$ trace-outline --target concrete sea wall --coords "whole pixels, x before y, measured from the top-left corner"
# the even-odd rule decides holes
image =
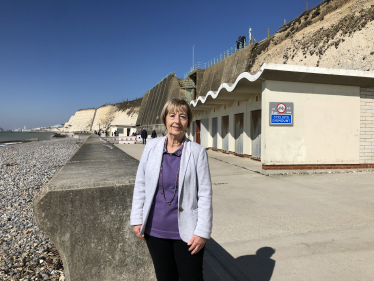
[[[138,161],[128,155],[116,147],[99,139],[95,134],[91,136],[68,162],[52,179],[33,200],[33,210],[35,220],[41,230],[45,232],[54,244],[59,252],[63,261],[66,281],[90,281],[155,280],[155,276],[152,262],[144,241],[137,238],[133,232],[129,222],[132,201],[132,197]]]
[[[184,98],[184,90],[182,90],[179,84],[178,79],[174,73],[169,75],[149,91],[144,95],[137,120],[136,124],[147,129],[147,131],[151,131],[153,127],[157,129],[160,127],[160,131],[163,126],[160,126],[161,122],[160,117],[161,112],[165,103],[170,99],[175,98]]]
[[[193,72],[189,75],[195,82],[196,86],[196,92],[197,96],[204,96],[210,91],[216,91],[222,83],[231,83],[235,82],[236,78],[243,72],[248,71],[249,63],[251,55],[251,51],[254,45],[254,43],[244,48],[229,56],[221,61],[206,69]]]

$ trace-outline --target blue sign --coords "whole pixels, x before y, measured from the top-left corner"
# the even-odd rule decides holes
[[[292,102],[285,102],[281,101],[283,102],[269,102],[269,125],[272,126],[293,126],[294,121],[293,118],[293,112],[294,106]]]
[[[271,117],[270,123],[273,124],[292,124],[292,115],[290,114],[272,114]]]

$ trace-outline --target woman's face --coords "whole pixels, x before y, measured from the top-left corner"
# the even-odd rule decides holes
[[[169,112],[166,117],[166,126],[168,133],[168,134],[172,135],[176,137],[183,137],[187,129],[188,121],[188,117],[186,112],[184,111],[179,111],[177,112]]]

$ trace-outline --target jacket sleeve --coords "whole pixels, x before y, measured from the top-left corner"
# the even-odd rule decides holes
[[[141,157],[137,172],[134,189],[133,196],[132,207],[130,219],[130,225],[139,225],[143,224],[143,207],[145,200],[145,170],[148,157],[150,149],[150,144],[147,143]]]
[[[212,228],[212,217],[213,213],[212,206],[212,189],[210,172],[209,168],[208,157],[205,148],[202,148],[197,161],[197,167],[198,195],[198,221],[194,233],[196,235],[203,238],[209,239],[211,234]]]

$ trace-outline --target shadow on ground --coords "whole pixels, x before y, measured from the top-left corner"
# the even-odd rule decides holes
[[[270,257],[275,253],[275,249],[267,246],[259,248],[254,255],[248,255],[242,256],[235,258],[230,254],[220,245],[212,238],[207,240],[206,249],[217,261],[217,265],[224,267],[225,271],[229,273],[233,278],[239,281],[245,280],[254,281],[270,281],[275,267],[275,261]]]

